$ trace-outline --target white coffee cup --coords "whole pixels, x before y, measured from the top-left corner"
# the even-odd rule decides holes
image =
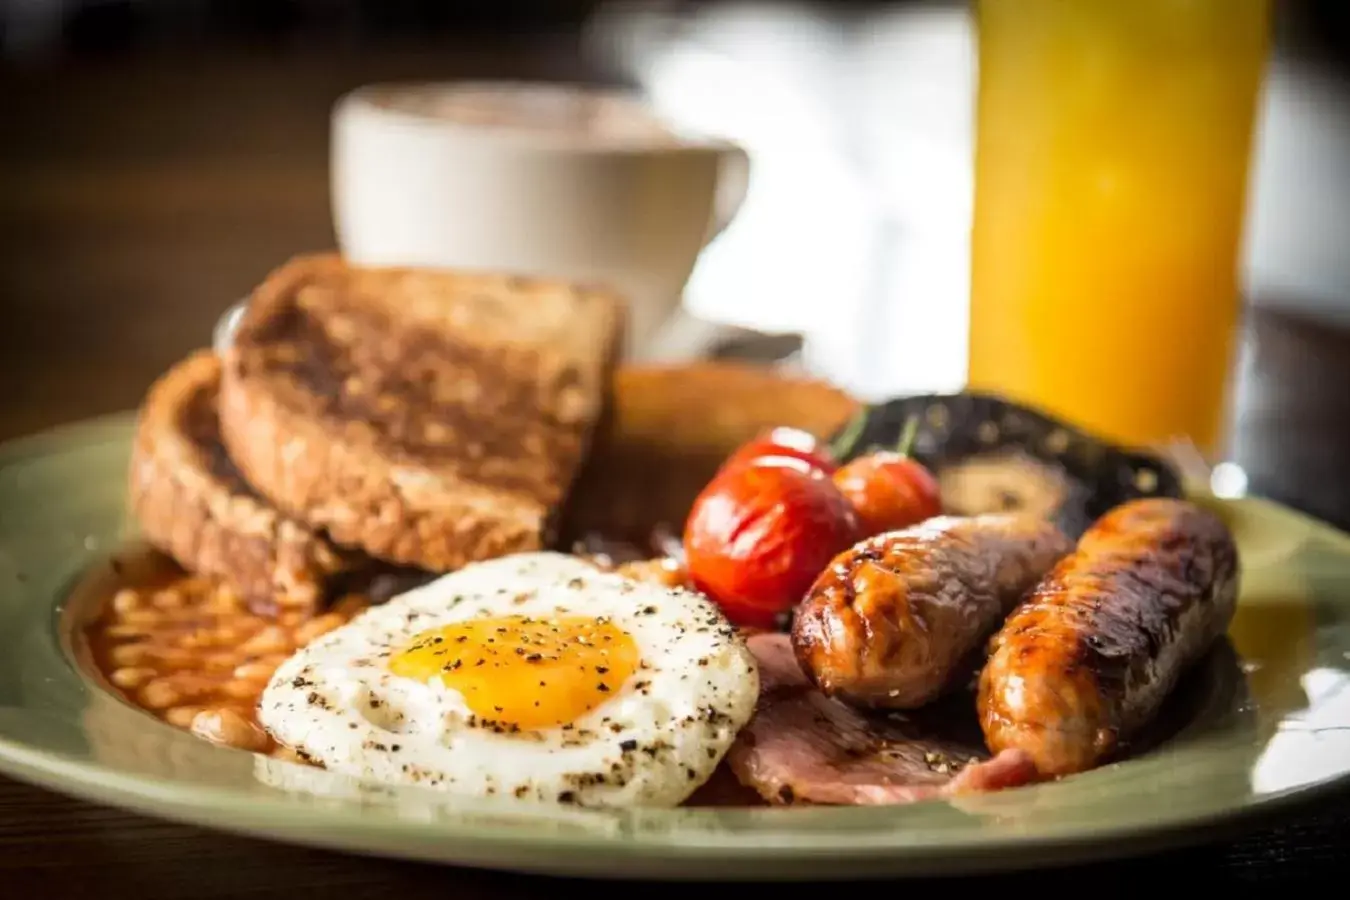
[[[374,84],[342,97],[334,111],[332,141],[332,199],[338,246],[346,258],[357,265],[403,265],[504,271],[607,284],[625,296],[629,305],[628,358],[660,356],[661,333],[673,326],[684,286],[702,249],[733,217],[748,187],[748,161],[742,149],[726,141],[683,134],[660,120],[638,100],[621,92],[572,86],[505,82]]]

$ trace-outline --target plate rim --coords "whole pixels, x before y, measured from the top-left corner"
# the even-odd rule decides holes
[[[92,778],[59,778],[61,766],[33,760],[47,755],[0,738],[0,773],[38,788],[140,815],[240,836],[367,857],[565,877],[582,875],[607,881],[646,878],[691,882],[720,881],[797,881],[826,863],[854,867],[828,873],[828,880],[862,880],[882,876],[918,878],[962,874],[1010,873],[1131,857],[1164,850],[1177,850],[1244,833],[1310,801],[1310,790],[1321,796],[1350,787],[1350,773],[1329,781],[1270,794],[1230,811],[1113,832],[1106,830],[1012,841],[984,837],[966,843],[886,844],[864,847],[835,846],[748,847],[716,843],[674,844],[648,840],[605,841],[593,836],[559,840],[505,830],[483,836],[463,828],[443,834],[437,852],[423,852],[414,846],[397,853],[355,845],[360,829],[353,825],[314,836],[313,832],[274,823],[263,810],[248,819],[208,820],[212,805],[186,802],[183,788],[165,788],[163,798],[154,790],[106,789]],[[583,861],[567,865],[565,856],[577,852],[618,855],[643,871],[622,868],[604,869]],[[423,834],[421,824],[383,820],[380,829]],[[513,856],[509,865],[486,863],[477,851]],[[118,774],[120,780],[154,786],[153,779]],[[523,854],[539,850],[542,842],[551,857],[532,859]],[[745,868],[767,863],[789,867],[762,871]],[[712,868],[698,870],[682,868],[695,860]],[[73,770],[99,768],[71,762]],[[221,788],[222,796],[237,793]]]

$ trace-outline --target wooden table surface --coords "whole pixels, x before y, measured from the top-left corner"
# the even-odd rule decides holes
[[[6,133],[23,139],[0,142],[0,371],[8,388],[0,412],[0,438],[136,404],[149,381],[190,348],[204,344],[216,314],[288,254],[332,245],[327,202],[327,106],[344,89],[377,78],[459,74],[591,77],[566,48],[522,43],[509,58],[468,47],[382,54],[296,53],[100,64],[0,76],[0,96],[6,97]],[[283,897],[307,890],[344,897],[536,896],[558,888],[552,881],[368,860],[220,835],[92,805],[0,778],[0,896],[19,896],[19,888],[42,888],[55,897]],[[1248,317],[1233,450],[1253,488],[1350,529],[1350,334],[1322,323],[1266,311]],[[1303,876],[1342,870],[1350,827],[1343,796],[1245,838],[1149,859],[1148,866],[1186,866],[1216,887],[1272,876],[1263,860],[1289,857]],[[1136,862],[1007,879],[1007,883],[1083,885],[1142,871]]]

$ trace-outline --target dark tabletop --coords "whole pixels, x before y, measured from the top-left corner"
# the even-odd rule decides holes
[[[143,58],[133,64],[106,60],[0,75],[5,133],[25,138],[0,142],[0,369],[7,388],[0,410],[0,439],[138,403],[148,383],[188,349],[203,344],[218,313],[290,253],[333,245],[327,197],[327,107],[340,92],[363,82],[394,77],[477,75],[600,78],[578,63],[572,47],[524,37],[507,49],[469,41],[452,49],[351,52],[338,48]],[[558,889],[557,882],[348,857],[232,837],[99,807],[0,778],[0,896],[18,896],[19,887],[41,887],[55,897],[283,897],[304,890],[344,897],[538,896]],[[1252,489],[1350,529],[1350,331],[1260,303],[1248,314],[1235,425],[1234,456],[1250,475]],[[1008,879],[1008,883],[1087,887],[1178,866],[1206,879],[1210,889],[1278,878],[1310,878],[1350,872],[1350,794],[1260,826],[1251,834],[1147,859]]]

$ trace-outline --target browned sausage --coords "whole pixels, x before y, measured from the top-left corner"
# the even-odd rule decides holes
[[[822,692],[860,706],[908,710],[928,703],[975,670],[966,664],[1008,613],[1072,545],[1052,523],[1032,518],[991,515],[967,518],[940,517],[903,531],[886,533],[864,541],[837,556],[817,580],[795,613],[791,639],[801,667]]]
[[[1182,500],[1148,499],[1123,504],[1099,519],[1080,540],[1077,551],[1061,561],[992,639],[990,657],[981,676],[977,705],[986,742],[991,750],[1019,749],[1029,754],[1043,776],[1055,776],[1085,771],[1116,753],[1121,743],[1153,718],[1183,671],[1201,657],[1226,630],[1235,612],[1238,572],[1236,545],[1224,524],[1214,514]]]

